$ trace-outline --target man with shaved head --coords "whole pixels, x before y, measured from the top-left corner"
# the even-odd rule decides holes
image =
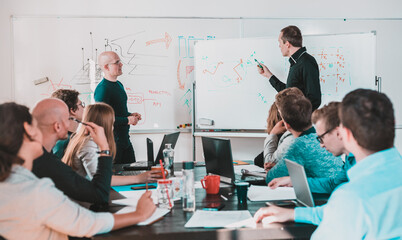
[[[80,100],[78,96],[79,96],[79,92],[75,90],[71,89],[58,89],[52,93],[51,98],[57,98],[61,100],[68,105],[69,112],[69,116],[82,122],[83,113],[85,107],[85,103]],[[67,139],[58,140],[56,144],[53,148],[52,151],[57,157],[61,159],[64,155],[65,150],[67,147],[70,140],[71,136],[79,127],[79,123],[75,121],[70,121],[68,131],[68,135]]]
[[[68,130],[70,124],[69,115],[69,110],[67,106],[62,100],[54,98],[48,98],[37,103],[32,112],[33,117],[38,121],[38,126],[42,132],[43,136],[43,140],[44,152],[42,156],[34,160],[32,171],[38,178],[46,177],[52,179],[58,189],[73,200],[91,203],[99,205],[107,204],[109,199],[110,188],[112,172],[112,157],[101,153],[98,159],[98,168],[96,173],[91,181],[77,174],[72,168],[65,164],[55,155],[50,152],[58,140],[66,139]],[[104,138],[98,145],[108,146],[106,138]],[[103,128],[96,126],[98,131],[103,131]],[[96,137],[93,137],[94,141],[98,141]]]
[[[33,117],[38,120],[38,126],[42,132],[46,137],[43,142],[44,147],[49,153],[58,140],[67,138],[68,130],[70,125],[68,107],[62,100],[50,98],[41,101],[36,105],[32,113]]]
[[[104,74],[104,78],[95,89],[94,96],[96,102],[103,102],[109,104],[114,110],[115,114],[114,131],[114,135],[116,143],[116,155],[114,161],[117,164],[135,162],[135,155],[133,147],[130,141],[129,132],[130,125],[136,125],[141,118],[141,115],[137,113],[132,113],[128,112],[127,103],[127,95],[123,85],[120,81],[117,80],[118,76],[122,75],[122,67],[123,65],[118,55],[112,51],[107,51],[99,54],[98,62]]]

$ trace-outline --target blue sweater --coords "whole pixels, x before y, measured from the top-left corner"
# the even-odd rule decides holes
[[[331,178],[336,179],[344,176],[343,162],[340,157],[335,157],[323,148],[320,145],[316,138],[317,136],[315,129],[312,127],[305,131],[297,138],[295,140],[283,157],[267,174],[266,182],[269,183],[272,179],[289,175],[284,159],[287,159],[303,165],[305,169],[307,177],[314,178]]]
[[[337,178],[307,178],[308,182],[311,192],[318,193],[332,193],[337,186],[343,183],[348,181],[348,179],[346,175],[346,173],[350,168],[356,164],[356,162],[355,158],[351,152],[348,156],[346,156],[345,162],[343,166],[343,172],[341,172]]]

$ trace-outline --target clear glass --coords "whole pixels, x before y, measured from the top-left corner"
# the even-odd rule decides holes
[[[161,208],[171,209],[174,205],[173,196],[173,187],[172,182],[171,180],[167,180],[161,179],[162,180],[158,180],[157,194],[158,202],[158,207]]]
[[[164,151],[163,149],[164,165],[165,168],[168,172],[168,177],[174,176],[174,150],[171,146],[171,144],[166,144],[165,147]]]
[[[182,200],[183,211],[186,211],[191,212],[195,211],[195,197],[194,178],[194,170],[192,169],[183,169],[183,186],[184,184]]]

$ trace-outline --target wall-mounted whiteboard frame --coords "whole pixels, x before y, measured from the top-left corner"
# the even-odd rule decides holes
[[[377,56],[376,60],[377,74],[382,77],[382,92],[386,93],[391,99],[394,105],[396,121],[396,127],[402,129],[402,94],[399,93],[402,86],[400,79],[400,73],[399,69],[402,64],[402,47],[395,45],[395,41],[402,38],[402,32],[397,30],[402,28],[402,18],[292,18],[276,18],[258,17],[254,18],[244,17],[194,17],[178,17],[172,16],[168,17],[140,16],[104,16],[100,15],[96,16],[80,15],[73,16],[69,15],[15,15],[11,17],[11,45],[15,45],[13,32],[14,28],[13,23],[14,19],[57,18],[70,18],[68,19],[80,18],[141,19],[181,19],[185,21],[189,19],[208,19],[213,21],[218,20],[233,20],[239,23],[237,27],[240,37],[250,38],[270,36],[276,37],[279,33],[280,29],[288,25],[297,25],[302,31],[303,35],[318,34],[339,34],[347,32],[367,32],[375,29],[377,33]],[[16,88],[14,76],[12,80],[10,91],[14,93],[20,90]],[[12,52],[11,61],[15,62],[15,54]],[[14,75],[15,69],[11,63],[11,71]],[[157,131],[163,131],[168,129],[151,129]],[[12,95],[14,100],[19,101],[19,100]],[[34,102],[27,104],[30,105],[34,104]],[[140,131],[147,131],[146,128]],[[34,80],[33,78],[28,80]]]
[[[47,16],[15,16],[11,17],[12,27],[13,57],[13,80],[15,101],[31,107],[39,100],[50,95],[53,91],[59,88],[71,88],[79,91],[81,100],[88,104],[93,102],[93,92],[97,84],[102,78],[100,69],[97,63],[97,57],[103,50],[111,50],[118,53],[123,63],[123,75],[118,78],[123,84],[127,91],[129,111],[142,113],[142,119],[132,130],[153,132],[158,131],[162,132],[174,129],[179,125],[191,123],[192,107],[192,87],[194,71],[193,57],[194,53],[193,46],[195,41],[207,39],[231,38],[240,36],[240,19],[175,18],[129,17],[117,17],[99,16],[95,17]],[[47,76],[50,81],[34,86],[33,81]]]
[[[254,60],[257,59],[268,66],[273,73],[285,83],[289,66],[288,59],[282,57],[278,48],[277,38],[244,38],[240,39],[218,40],[213,42],[199,41],[195,47],[196,56],[195,127],[200,130],[207,129],[264,130],[269,107],[273,103],[276,92],[271,86],[266,79],[258,74]],[[320,69],[320,79],[322,94],[322,106],[331,101],[341,101],[345,94],[356,88],[367,88],[376,89],[375,61],[376,57],[376,32],[367,33],[358,33],[315,35],[304,36],[304,43],[309,53],[315,57]]]

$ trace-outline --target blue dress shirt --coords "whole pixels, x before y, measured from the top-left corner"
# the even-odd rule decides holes
[[[311,211],[314,215],[309,217],[309,222],[315,224],[319,224],[319,226],[311,238],[313,239],[402,239],[402,158],[399,152],[395,148],[391,148],[370,155],[359,162],[348,171],[349,182],[343,184],[336,189],[329,200],[326,206],[318,207]],[[300,209],[295,212],[295,219],[304,220]]]

